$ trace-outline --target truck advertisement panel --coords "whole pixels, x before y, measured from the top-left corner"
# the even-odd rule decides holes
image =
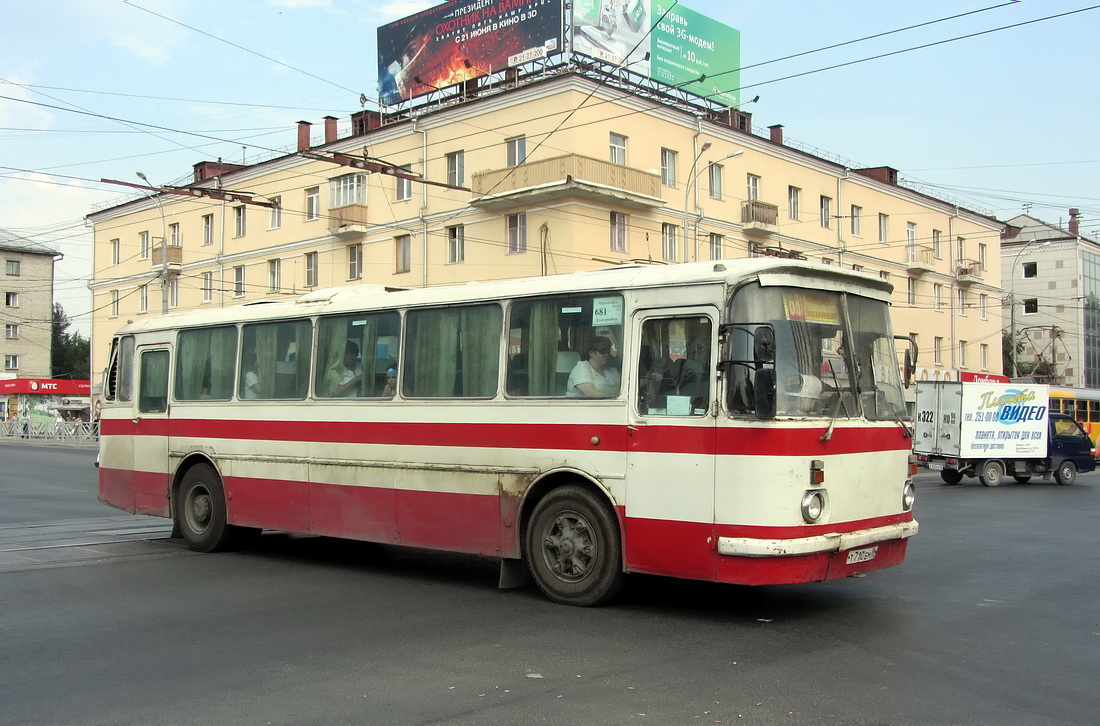
[[[562,0],[452,0],[378,28],[378,90],[381,103],[391,105],[458,83],[562,51]]]
[[[727,106],[736,106],[739,102],[740,32],[680,4],[670,8],[667,0],[573,0],[573,51],[617,65],[628,65],[631,70],[660,82],[679,87]]]
[[[963,383],[961,415],[962,443],[960,455],[966,457],[998,457],[1041,458],[1047,456],[1048,414],[1049,400],[1047,387],[1031,385]]]

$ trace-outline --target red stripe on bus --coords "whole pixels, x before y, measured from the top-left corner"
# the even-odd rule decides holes
[[[764,456],[809,456],[908,450],[911,443],[900,426],[880,427],[834,428],[829,441],[820,441],[827,428],[723,427],[697,425],[521,424],[516,423],[332,422],[249,420],[169,419],[144,418],[135,423],[127,419],[106,419],[101,422],[103,436],[162,436],[215,439],[484,448],[629,451],[657,453],[726,454],[750,454]]]

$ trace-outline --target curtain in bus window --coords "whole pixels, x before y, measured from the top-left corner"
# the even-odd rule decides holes
[[[175,385],[175,395],[178,400],[196,400],[205,399],[226,400],[231,397],[236,347],[236,331],[233,327],[184,331],[180,332],[177,350],[177,367]]]
[[[554,301],[531,302],[529,317],[529,343],[527,349],[528,390],[519,395],[544,396],[556,395],[560,393],[556,388],[556,372],[560,331],[558,323],[558,303]]]
[[[495,395],[498,377],[501,315],[499,307],[494,305],[451,309],[437,309],[410,312],[404,363],[405,395],[416,397],[489,397]]]
[[[500,308],[495,305],[461,309],[461,341],[462,363],[461,395],[465,397],[490,397],[496,395],[497,387],[501,333],[501,317]]]
[[[316,396],[331,397],[338,395],[337,390],[347,374],[345,363],[345,354],[350,344],[357,356],[355,375],[362,375],[362,383],[357,391],[346,395],[363,396],[378,396],[375,374],[379,316],[361,315],[348,317],[322,319],[318,330],[318,366],[316,388]]]
[[[309,321],[288,322],[246,326],[243,343],[241,393],[241,398],[304,398],[308,385],[309,364],[311,345],[311,325]],[[252,382],[259,390],[253,392]]]

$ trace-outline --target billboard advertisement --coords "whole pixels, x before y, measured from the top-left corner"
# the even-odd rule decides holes
[[[736,106],[739,102],[740,32],[680,4],[670,9],[668,0],[573,0],[573,51],[618,65],[628,65],[633,72],[688,91],[728,106]],[[699,83],[701,76],[709,76]]]
[[[390,105],[480,76],[553,54],[562,52],[562,0],[452,0],[378,28],[378,69],[379,99],[384,104]]]

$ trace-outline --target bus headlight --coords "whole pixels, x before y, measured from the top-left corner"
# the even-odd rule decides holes
[[[915,488],[912,481],[907,481],[903,487],[902,502],[903,511],[909,511],[912,509],[915,499]]]
[[[802,499],[801,510],[804,521],[810,525],[818,521],[824,513],[826,505],[825,490],[807,490]]]

